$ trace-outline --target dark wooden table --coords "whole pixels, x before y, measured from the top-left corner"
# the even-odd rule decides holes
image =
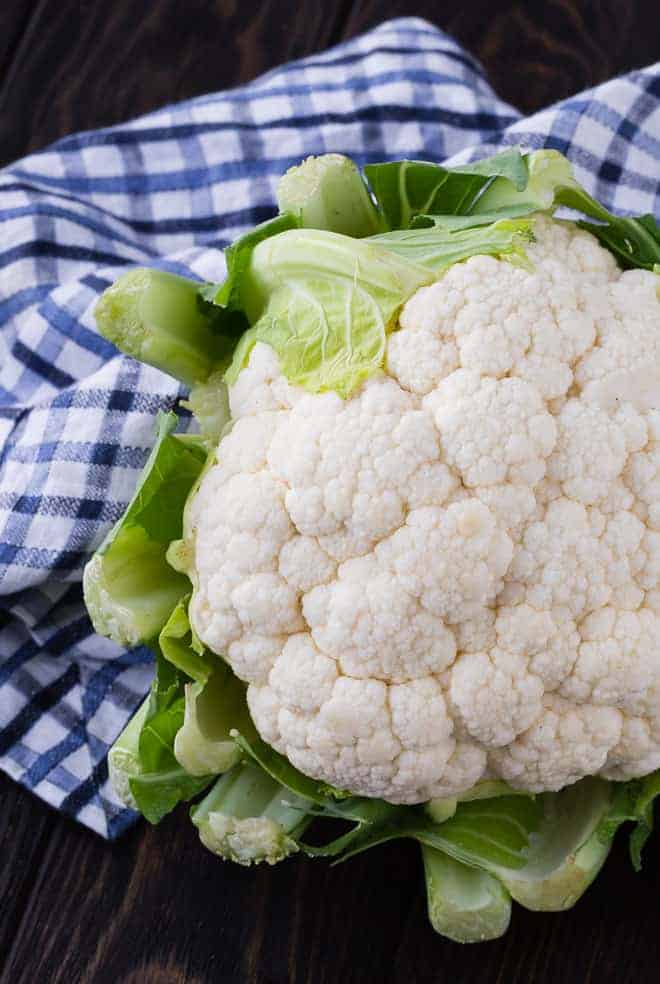
[[[283,984],[419,984],[627,984],[656,984],[660,979],[660,837],[647,852],[644,873],[634,875],[620,839],[598,883],[570,914],[542,916],[516,910],[510,932],[502,941],[466,948],[438,939],[427,925],[419,857],[413,844],[391,845],[338,868],[296,859],[274,869],[245,870],[218,862],[201,847],[183,811],[154,830],[143,825],[112,846],[58,815],[5,778],[0,776],[0,981],[4,984],[180,984]],[[498,93],[526,112],[660,56],[656,0],[552,0],[542,3],[489,0],[390,0],[103,0],[5,0],[0,5],[0,159],[7,162],[68,132],[120,121],[166,102],[244,81],[286,59],[320,50],[389,16],[418,13],[450,31],[482,60]]]

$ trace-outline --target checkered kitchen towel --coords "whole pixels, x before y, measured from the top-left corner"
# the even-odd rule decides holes
[[[395,20],[326,53],[289,64],[242,88],[190,100],[117,127],[70,137],[0,172],[0,767],[36,794],[105,836],[114,837],[136,816],[119,805],[108,783],[105,753],[148,687],[152,661],[144,648],[126,652],[93,634],[81,598],[81,572],[86,559],[124,509],[152,442],[156,410],[171,407],[179,394],[171,378],[122,356],[95,332],[92,310],[99,293],[130,264],[153,265],[216,280],[223,274],[222,247],[248,227],[273,214],[276,177],[306,155],[339,150],[362,162],[409,156],[437,161],[517,143],[558,148],[575,162],[578,178],[600,199],[617,209],[659,214],[660,66],[634,72],[525,119],[495,96],[476,61],[448,37],[421,19]]]

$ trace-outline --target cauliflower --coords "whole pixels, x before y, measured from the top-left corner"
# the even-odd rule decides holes
[[[129,505],[86,566],[82,586],[94,627],[121,645],[147,644],[157,655],[151,692],[109,751],[110,778],[122,801],[156,823],[177,804],[201,795],[189,815],[207,849],[238,864],[275,863],[296,852],[343,859],[396,837],[413,838],[422,848],[430,919],[436,931],[461,942],[497,938],[508,926],[512,899],[533,910],[568,909],[596,877],[621,823],[631,820],[630,859],[639,868],[660,784],[660,231],[651,216],[616,217],[578,185],[567,160],[555,151],[510,149],[457,170],[428,162],[400,161],[358,167],[342,155],[326,154],[291,169],[278,184],[279,215],[241,236],[225,252],[227,274],[223,284],[204,284],[152,269],[129,270],[104,292],[95,312],[100,332],[124,351],[186,384],[195,427],[174,433],[177,415],[159,414],[156,442]],[[550,218],[561,205],[583,214],[581,225]],[[306,827],[322,816],[321,843],[307,840]]]
[[[383,367],[346,399],[333,392],[310,393],[288,382],[274,349],[258,340],[228,393],[233,420],[185,513],[185,535],[192,557],[190,618],[195,634],[246,682],[249,711],[262,738],[305,774],[357,794],[403,804],[462,794],[483,779],[502,780],[523,791],[556,790],[589,774],[628,779],[660,767],[660,571],[658,537],[660,453],[660,305],[655,274],[641,269],[622,273],[609,252],[576,226],[537,216],[527,268],[490,256],[471,256],[410,296],[387,340]]]

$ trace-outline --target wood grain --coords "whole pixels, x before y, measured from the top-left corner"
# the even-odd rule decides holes
[[[526,114],[628,70],[651,63],[660,57],[660,35],[657,0],[519,0],[418,0],[414,4],[401,0],[389,0],[387,7],[388,16],[401,16],[413,12],[440,25],[480,59],[496,92]],[[383,20],[382,0],[356,0],[345,29],[347,36],[370,27]]]
[[[0,11],[0,80],[5,80],[11,64],[17,53],[21,38],[25,36],[28,27],[28,23],[34,9],[34,3],[27,4],[20,1],[6,5]]]
[[[27,25],[21,40],[13,43],[13,59],[4,72],[0,92],[0,159],[6,162],[71,132],[123,121],[166,103],[243,82],[279,63],[329,46],[339,38],[343,21],[342,3],[308,3],[299,5],[288,0],[260,0],[259,4],[238,0],[147,0],[135,3],[130,0],[8,0],[0,5],[0,39],[13,23]]]
[[[295,858],[274,869],[244,869],[220,862],[202,848],[184,810],[155,829],[143,825],[112,846],[54,813],[3,778],[0,782],[3,815],[11,814],[12,838],[2,837],[3,865],[34,884],[18,920],[9,911],[20,902],[9,882],[2,881],[3,901],[11,891],[5,934],[12,932],[13,946],[0,975],[0,984],[104,984],[288,984],[526,984],[657,984],[660,959],[657,890],[660,844],[651,844],[642,874],[634,875],[621,838],[597,883],[569,914],[535,914],[516,909],[509,934],[501,941],[469,947],[449,943],[433,934],[426,917],[421,867],[416,846],[406,843],[391,845],[333,869],[326,863]],[[30,856],[21,845],[36,845]]]
[[[34,811],[35,801],[6,777],[0,774],[0,960],[7,959],[17,933],[33,887],[34,872],[42,862],[46,849],[48,837],[58,819],[55,814],[42,807]]]
[[[288,59],[304,56],[353,35],[391,16],[420,15],[450,32],[481,59],[497,92],[526,113],[630,68],[653,61],[660,53],[656,0],[516,0],[369,0],[259,0],[147,0],[139,3],[123,0],[8,0],[0,5],[0,163],[10,161],[67,133],[118,122],[169,102],[243,82]]]
[[[499,942],[464,948],[435,937],[427,922],[420,862],[414,844],[395,844],[336,868],[296,858],[277,868],[248,870],[220,863],[201,847],[183,809],[156,829],[142,825],[112,846],[60,816],[0,775],[0,983],[13,984],[419,984],[658,984],[660,960],[657,893],[660,841],[649,848],[643,873],[634,875],[621,839],[597,884],[569,914],[538,915],[516,910],[510,932]],[[626,69],[658,58],[657,0],[550,0],[540,3],[493,0],[354,0],[261,0],[144,0],[10,0],[0,5],[0,157],[7,161],[71,131],[119,121],[170,101],[244,81],[286,59],[311,53],[393,15],[418,14],[449,30],[482,60],[498,93],[524,110],[532,110]]]

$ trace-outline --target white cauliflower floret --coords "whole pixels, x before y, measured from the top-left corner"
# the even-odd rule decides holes
[[[440,380],[458,368],[459,363],[457,347],[453,339],[444,339],[437,331],[415,330],[413,323],[418,309],[425,309],[433,296],[424,292],[431,292],[433,288],[421,288],[404,307],[400,319],[401,329],[390,336],[387,346],[387,370],[399,383],[406,390],[422,395],[430,392]],[[411,323],[409,328],[405,327],[407,321]]]
[[[419,677],[425,673],[444,669],[454,661],[456,646],[453,634],[440,618],[424,609],[417,598],[403,588],[400,579],[388,571],[380,569],[375,558],[371,556],[346,562],[339,570],[337,580],[328,585],[318,587],[303,598],[303,612],[315,642],[322,651],[335,656],[344,674],[355,677],[374,677],[398,682]]]
[[[330,697],[339,673],[335,660],[323,655],[306,632],[288,638],[269,675],[269,685],[289,709],[299,711],[317,711]]]
[[[286,581],[277,574],[264,572],[255,574],[245,578],[230,594],[230,600],[245,632],[250,632],[280,634],[293,632],[305,626],[298,608],[296,593]]]
[[[526,271],[488,256],[475,256],[451,267],[437,283],[421,289],[405,304],[400,316],[400,331],[393,333],[388,341],[387,370],[403,387],[423,396],[430,392],[458,367],[497,377],[511,373],[531,381],[546,400],[564,395],[574,378],[570,367],[592,346],[596,335],[596,306],[585,303],[584,289],[614,281],[619,273],[610,255],[574,226],[562,226],[540,216],[534,223],[536,241],[527,248],[534,268]],[[567,276],[567,270],[576,268],[581,276]]]
[[[512,607],[503,606],[499,608],[495,627],[499,646],[508,651],[529,657],[528,670],[543,681],[546,691],[553,691],[571,673],[576,660],[580,638],[575,621],[567,607],[555,606],[548,610],[538,610],[523,602]]]
[[[660,413],[654,410],[645,416],[649,437],[649,443],[646,448],[630,455],[623,473],[623,480],[628,488],[635,497],[635,512],[644,523],[652,530],[660,530]]]
[[[306,592],[319,585],[326,583],[332,579],[335,574],[337,566],[335,561],[325,552],[315,537],[295,535],[282,546],[279,555],[279,572],[284,578],[296,591]]]
[[[575,704],[550,693],[544,700],[543,710],[531,727],[505,748],[490,751],[489,763],[494,772],[515,788],[523,789],[532,793],[559,789],[587,775],[597,774],[604,767],[609,752],[619,741],[622,725],[622,713],[614,708],[585,704]]]
[[[543,521],[532,522],[525,531],[520,548],[515,553],[508,577],[512,586],[517,586],[528,603],[537,609],[568,608],[574,616],[581,616],[610,602],[614,588],[631,579],[630,562],[634,557],[643,531],[632,514],[623,514],[633,522],[621,527],[620,514],[608,524],[602,514],[596,511],[590,513],[581,503],[562,497],[549,503]],[[512,600],[510,591],[507,603]]]
[[[420,410],[411,396],[403,392],[392,380],[375,378],[361,390],[360,396],[346,402],[334,394],[302,397],[280,425],[273,439],[268,457],[270,471],[286,487],[285,502],[292,521],[300,533],[318,538],[326,552],[339,561],[366,551],[378,540],[399,527],[405,519],[409,484],[420,468],[439,456],[439,438],[430,415]],[[447,476],[430,475],[430,486],[447,484]],[[422,490],[417,479],[412,494],[418,499]]]
[[[650,725],[648,718],[624,717],[619,741],[611,750],[601,774],[607,778],[620,781],[643,776],[660,768],[660,732],[657,726]],[[657,689],[653,698],[657,705],[659,697]],[[657,722],[658,716],[656,711],[653,719]]]
[[[424,379],[424,386],[406,386],[418,393],[427,393],[459,366],[495,376],[505,375],[529,348],[533,311],[525,310],[525,299],[521,301],[520,291],[526,275],[512,266],[505,266],[489,256],[476,256],[450,268],[440,281],[417,292],[404,307],[400,317],[401,331],[393,335],[388,345],[388,364],[392,373],[402,385],[406,385],[405,372],[413,376],[407,361],[417,344],[421,341],[420,356],[433,353],[433,345],[437,346],[437,356],[428,363],[423,377],[417,369],[416,380]]]
[[[572,674],[563,684],[560,691],[563,696],[580,703],[586,702],[617,707],[631,715],[645,714],[647,696],[660,686],[660,618],[654,612],[643,608],[638,611],[618,611],[610,606],[593,613],[582,622],[580,629],[582,640]]]
[[[441,445],[447,461],[455,468],[466,486],[496,485],[508,481],[532,486],[545,475],[545,460],[553,449],[556,438],[556,427],[553,417],[548,413],[538,392],[530,383],[514,378],[498,380],[467,370],[458,370],[437,386],[434,393],[425,398],[424,405],[432,411],[441,439]]]
[[[262,636],[254,634],[246,634],[230,644],[227,651],[227,657],[235,672],[241,679],[254,683],[263,683],[267,678],[270,670],[285,644],[288,637],[284,635],[276,635]]]
[[[444,464],[438,461],[424,463],[419,466],[410,479],[407,490],[408,507],[412,510],[420,507],[427,506],[439,505],[446,501],[457,488],[459,484],[459,480],[455,473]]]
[[[537,275],[552,283],[562,285],[572,278],[580,289],[591,285],[599,287],[620,278],[621,272],[612,254],[601,246],[592,235],[570,222],[557,222],[545,216],[538,216],[535,221],[534,227],[535,241],[526,247],[526,251]],[[577,273],[577,277],[570,275]]]
[[[402,586],[419,599],[424,608],[454,624],[479,615],[483,608],[493,601],[502,586],[502,581],[511,561],[513,546],[507,534],[499,529],[490,510],[475,498],[468,498],[443,509],[430,507],[410,511],[405,526],[376,546],[375,553],[381,565],[396,574]]]
[[[628,462],[624,477],[625,482],[635,495],[638,506],[637,513],[653,530],[660,530],[660,446],[655,446],[652,450],[632,455]]]
[[[310,719],[302,715],[292,721],[285,704],[278,719],[282,739],[274,743],[276,748],[285,746],[287,756],[296,767],[311,774],[318,770],[318,761],[326,762],[327,781],[344,788],[364,788],[367,795],[376,795],[375,789],[385,781],[390,782],[396,770],[395,762],[402,748],[392,731],[390,710],[388,704],[388,687],[384,682],[373,680],[358,680],[340,675],[336,680],[329,697],[323,704],[318,714]]]
[[[482,779],[502,779],[525,791],[555,790],[593,773],[622,780],[660,767],[660,305],[653,273],[623,272],[591,235],[570,225],[538,217],[527,269],[489,257],[472,257],[411,297],[400,313],[399,328],[388,335],[385,367],[345,400],[332,392],[312,394],[288,384],[270,347],[258,343],[229,393],[233,420],[186,511],[184,533],[192,557],[190,618],[197,635],[247,682],[249,710],[260,735],[304,773],[355,793],[405,803],[460,795]]]
[[[440,779],[433,784],[426,799],[455,797],[471,788],[487,774],[487,754],[484,748],[472,742],[458,740],[456,744],[454,751],[447,762]]]
[[[234,386],[230,388],[229,401],[231,415],[234,420],[248,415],[259,414],[269,410],[289,409],[302,394],[290,385],[281,373],[277,356],[271,347],[260,342],[254,346],[248,366],[241,372]]]
[[[456,623],[453,627],[457,643],[457,647],[460,652],[475,652],[489,650],[495,643],[496,638],[495,623],[496,618],[494,609],[481,607],[474,616],[467,620]]]
[[[537,502],[534,492],[528,486],[505,483],[501,485],[479,487],[474,490],[479,499],[493,512],[500,527],[504,529],[513,540],[519,541],[522,534],[531,517],[535,515],[537,508]]]
[[[221,461],[214,473],[214,479],[219,488],[227,479],[235,475],[257,473],[265,468],[267,452],[277,427],[279,416],[277,412],[265,412],[237,419],[223,441]],[[196,500],[192,499],[192,509]]]
[[[639,548],[639,567],[635,574],[635,582],[641,588],[648,592],[654,591],[660,584],[660,533],[653,529],[645,529]]]
[[[209,470],[204,480],[205,491],[221,509],[217,514],[198,509],[203,498],[196,497],[187,519],[195,537],[195,582],[205,582],[205,591],[195,593],[191,601],[191,614],[210,647],[219,653],[249,630],[259,632],[262,623],[267,635],[292,631],[292,627],[300,625],[296,594],[276,572],[279,551],[293,534],[294,529],[284,506],[284,488],[265,472],[233,475],[223,483],[222,466]],[[276,593],[282,608],[271,620],[272,592]],[[217,557],[222,555],[223,563],[218,566]]]
[[[597,312],[597,345],[588,350],[577,365],[575,371],[576,382],[582,387],[594,381],[600,381],[623,370],[629,372],[650,366],[658,367],[660,360],[660,339],[657,329],[658,306],[657,277],[653,274],[642,270],[626,271],[615,281],[603,289],[593,290],[588,294],[588,300]]]
[[[544,689],[541,679],[528,672],[527,662],[522,656],[493,647],[489,653],[464,653],[457,661],[451,673],[450,692],[453,704],[458,710],[468,733],[487,748],[507,745],[539,716]]]
[[[561,484],[564,495],[590,506],[608,497],[613,481],[621,474],[630,452],[639,450],[646,442],[646,429],[643,419],[628,406],[613,417],[599,408],[576,399],[569,399],[557,417],[558,435],[556,447],[548,461],[548,478]]]

